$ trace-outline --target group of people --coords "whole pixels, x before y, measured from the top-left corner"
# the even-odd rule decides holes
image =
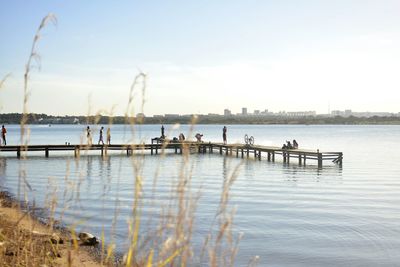
[[[294,139],[292,143],[290,141],[286,141],[286,144],[283,144],[282,149],[298,149],[298,144],[296,140]]]
[[[161,134],[160,138],[157,137],[152,139],[152,141],[157,140],[163,140],[166,138],[165,133],[165,128],[163,124],[161,127]],[[225,125],[222,130],[223,134],[222,135],[224,144],[227,144],[227,128]],[[176,141],[185,141],[185,135],[182,133],[180,133],[178,138],[176,137],[175,137],[171,140]],[[202,142],[202,137],[205,136],[201,133],[196,133],[195,137],[197,142]]]
[[[91,130],[89,126],[88,125],[86,129],[87,143],[90,145],[92,145],[92,137]],[[98,143],[100,146],[100,144],[104,145],[103,135],[104,129],[103,125],[100,129],[99,134],[99,138]],[[107,137],[106,135],[107,141],[107,145],[110,145],[111,143],[111,130],[108,126],[107,131]]]
[[[4,125],[2,125],[1,132],[1,136],[0,145],[7,145],[6,137],[7,131],[7,130]]]

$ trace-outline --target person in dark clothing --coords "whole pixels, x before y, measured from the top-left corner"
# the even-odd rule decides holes
[[[293,149],[293,147],[291,143],[289,142],[291,141],[286,141],[287,143],[287,149]]]
[[[227,134],[226,136],[227,131],[227,127],[225,125],[223,128],[223,144],[227,144]]]
[[[1,133],[2,141],[4,145],[7,145],[6,139],[6,135],[7,131],[5,127],[4,126],[3,124],[2,126]]]
[[[163,125],[162,124],[161,131],[161,138],[164,139],[165,137],[165,129]]]
[[[104,144],[103,137],[103,133],[104,127],[101,127],[99,134],[99,139],[98,144],[102,143],[103,146]]]
[[[293,143],[293,147],[294,149],[298,149],[298,144],[296,140],[294,138]]]

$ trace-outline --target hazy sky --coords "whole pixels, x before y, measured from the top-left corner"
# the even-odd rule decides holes
[[[90,105],[92,112],[114,109],[114,114],[123,114],[126,108],[131,83],[140,70],[148,74],[144,110],[146,115],[172,113],[222,113],[225,107],[236,113],[242,108],[276,111],[315,110],[319,113],[327,113],[329,109],[351,109],[355,111],[400,111],[400,1],[349,1],[250,1],[85,1],[38,1],[0,0],[0,80],[8,73],[12,74],[0,92],[0,113],[21,112],[23,99],[23,72],[30,50],[34,34],[42,18],[50,11],[57,16],[58,26],[48,25],[42,35],[38,49],[41,56],[41,71],[35,70],[31,73],[29,111],[38,113],[59,114],[87,114]],[[135,103],[140,103],[140,94],[138,89]],[[135,112],[141,111],[137,105]]]

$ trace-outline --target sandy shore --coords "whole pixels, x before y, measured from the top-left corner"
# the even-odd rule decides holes
[[[41,223],[25,212],[20,210],[18,203],[12,200],[6,192],[0,192],[0,263],[4,266],[101,266],[105,266],[100,264],[100,259],[96,254],[99,250],[92,247],[78,245],[74,245],[71,241],[71,236],[68,232],[54,229]]]

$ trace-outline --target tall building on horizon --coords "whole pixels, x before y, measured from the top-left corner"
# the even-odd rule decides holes
[[[247,116],[248,112],[247,114],[247,109],[248,108],[244,107],[242,109],[242,114],[243,116]]]
[[[231,116],[232,114],[230,110],[228,109],[224,109],[224,116]]]

